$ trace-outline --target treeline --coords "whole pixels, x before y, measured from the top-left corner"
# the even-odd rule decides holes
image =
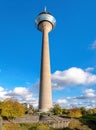
[[[2,102],[0,102],[0,113],[1,117],[8,119],[13,118],[24,116],[26,114],[34,114],[34,113],[38,112],[38,110],[33,108],[33,106],[26,107],[28,106],[26,104],[22,104],[15,100],[11,99],[7,99]],[[90,115],[92,119],[92,115],[96,115],[96,108],[90,109],[85,109],[84,107],[78,108],[74,107],[76,108],[67,109],[63,108],[58,104],[55,104],[53,108],[51,109],[50,110],[49,114],[50,114],[66,117],[77,118],[86,117],[86,116],[90,118]],[[41,114],[45,114],[47,113],[43,113]]]
[[[85,109],[84,107],[78,108],[74,107],[76,108],[66,109],[63,108],[57,104],[53,106],[55,107],[50,111],[54,114],[65,118],[69,118],[74,119],[76,120],[72,120],[69,124],[68,128],[63,129],[65,130],[96,130],[96,108]]]
[[[96,108],[88,109],[83,108],[85,107],[78,108],[74,107],[76,108],[66,109],[61,107],[60,105],[56,104],[54,106],[50,111],[49,113],[39,113],[38,110],[33,108],[33,106],[27,106],[27,104],[22,104],[15,100],[11,99],[7,99],[2,102],[0,102],[0,115],[3,119],[4,120],[10,120],[8,121],[15,119],[15,118],[25,116],[26,114],[29,115],[29,114],[32,115],[37,114],[39,116],[41,114],[45,115],[47,114],[48,116],[55,115],[59,116],[63,118],[67,118],[76,119],[71,122],[70,123],[68,127],[69,128],[65,128],[62,130],[84,130],[82,129],[87,130],[96,130]],[[29,129],[36,130],[34,129],[38,130],[40,129],[44,130],[44,128],[49,130],[53,130],[52,128],[48,128],[50,127],[43,124],[42,125],[36,124],[34,125],[30,124],[32,125],[24,124],[18,124],[18,127],[17,129],[19,130],[19,126],[20,128],[20,130],[23,130],[23,126],[24,128],[24,130],[28,130]],[[8,128],[8,126],[10,130],[11,129],[10,127],[17,127],[17,125],[15,126],[13,125],[15,124],[4,124],[3,127],[4,125],[4,130],[8,130]],[[27,128],[28,127],[30,126],[30,128]],[[12,130],[14,130],[13,128]],[[25,128],[26,126],[26,129]]]
[[[89,109],[83,108],[85,107],[78,108],[76,107],[69,109],[62,108],[60,105],[57,104],[55,105],[54,106],[51,110],[51,112],[55,115],[68,117],[75,118],[88,117],[90,117],[90,115],[92,119],[92,114],[93,115],[96,115],[96,108]]]

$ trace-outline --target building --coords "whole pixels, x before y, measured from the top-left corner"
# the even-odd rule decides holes
[[[46,11],[46,7],[43,13],[42,11],[37,17],[35,21],[36,25],[37,25],[37,29],[42,32],[42,47],[41,62],[41,67],[40,80],[40,84],[39,99],[39,111],[42,112],[47,112],[51,107],[52,109],[52,95],[51,80],[50,65],[50,58],[49,45],[49,41],[48,34],[54,27],[56,23],[56,21],[54,17],[48,12]]]

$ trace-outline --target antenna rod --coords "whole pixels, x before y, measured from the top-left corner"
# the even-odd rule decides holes
[[[46,7],[47,9],[46,5],[44,8],[44,12],[46,12]]]

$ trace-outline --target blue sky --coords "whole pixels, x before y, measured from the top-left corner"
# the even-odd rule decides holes
[[[53,102],[67,107],[75,105],[77,106],[84,105],[88,107],[92,104],[96,106],[96,72],[96,0],[52,0],[27,0],[29,1],[23,0],[1,0],[0,3],[0,87],[0,100],[10,97],[18,98],[19,100],[32,102],[35,107],[38,103],[38,85],[40,74],[40,60],[41,50],[42,34],[37,29],[34,22],[38,14],[43,11],[45,5],[47,6],[47,10],[53,14],[57,21],[55,29],[49,34],[50,42],[51,69],[52,77],[53,98]]]

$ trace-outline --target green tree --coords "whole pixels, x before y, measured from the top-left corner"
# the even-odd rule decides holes
[[[55,104],[53,110],[52,108],[52,112],[56,115],[61,115],[62,113],[62,109],[60,105],[59,104]]]
[[[96,114],[96,108],[94,108],[93,111],[94,114]]]
[[[6,101],[2,102],[1,110],[2,108],[1,113],[2,117],[11,118],[15,118],[21,116],[23,116],[25,112],[25,110],[22,104],[14,100],[10,99],[7,99],[9,100],[4,100]]]
[[[87,112],[88,115],[96,114],[96,108],[92,109],[88,109]]]
[[[82,113],[80,109],[78,108],[72,108],[74,109],[70,109],[68,112],[68,116],[71,117],[78,118],[82,117]]]
[[[82,116],[86,116],[87,114],[87,110],[83,107],[80,108],[82,115]]]
[[[94,114],[94,110],[92,109],[88,109],[87,112],[88,115],[90,115]]]
[[[68,109],[63,108],[62,110],[62,114],[67,116],[68,112]]]
[[[25,114],[33,114],[34,113],[34,109],[32,105],[29,105],[29,107],[26,106],[28,105],[24,105],[25,109]]]

